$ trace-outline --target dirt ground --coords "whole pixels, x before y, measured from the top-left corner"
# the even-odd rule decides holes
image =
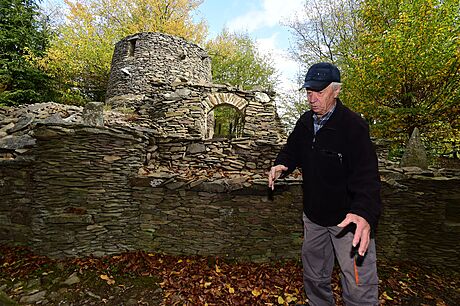
[[[24,248],[0,246],[0,305],[161,305],[293,305],[297,303],[304,303],[308,300],[302,290],[301,267],[299,261],[292,261],[264,263],[242,263],[225,261],[215,257],[196,257],[172,256],[142,252],[133,252],[99,258],[92,257],[57,260],[37,255]],[[451,271],[440,271],[434,268],[407,262],[387,262],[380,260],[378,264],[380,282],[379,287],[381,305],[414,305],[453,306],[460,305],[460,275]],[[332,285],[337,305],[343,305],[340,295],[339,274],[337,268],[334,273]]]

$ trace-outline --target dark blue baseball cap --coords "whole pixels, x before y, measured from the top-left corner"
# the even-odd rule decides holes
[[[301,89],[304,88],[308,90],[315,91],[320,91],[327,87],[327,86],[333,82],[340,82],[340,72],[338,68],[334,65],[330,63],[322,62],[313,65],[310,67],[305,77],[305,81]]]

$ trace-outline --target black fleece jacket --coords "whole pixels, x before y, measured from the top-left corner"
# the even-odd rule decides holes
[[[381,211],[380,188],[380,180],[378,170],[378,163],[374,148],[369,136],[369,129],[367,123],[358,115],[346,107],[337,98],[337,105],[332,115],[323,127],[314,136],[313,121],[313,113],[309,110],[299,118],[293,131],[289,136],[286,144],[276,158],[275,165],[283,165],[289,168],[282,176],[286,176],[298,167],[302,169],[303,183],[303,209],[307,217],[312,221],[323,226],[331,226],[339,224],[345,217],[347,213],[354,213],[366,219],[373,230],[376,228]]]

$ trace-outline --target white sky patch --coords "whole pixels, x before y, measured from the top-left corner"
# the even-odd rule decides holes
[[[278,32],[273,34],[273,35],[267,38],[262,38],[255,40],[259,51],[263,54],[269,54],[273,60],[275,67],[281,75],[280,80],[279,88],[276,89],[281,92],[284,91],[291,91],[300,88],[295,79],[299,69],[299,64],[290,58],[287,50],[281,49],[277,47]]]
[[[260,5],[248,11],[243,14],[232,19],[227,22],[228,29],[233,32],[246,32],[252,36],[256,41],[260,52],[264,54],[269,53],[274,61],[275,67],[280,74],[280,83],[276,90],[281,93],[299,89],[299,85],[296,80],[296,76],[300,69],[299,64],[289,58],[287,37],[288,33],[287,29],[282,27],[281,24],[289,19],[293,16],[304,11],[305,0],[260,0]],[[263,33],[270,35],[267,38]]]
[[[297,12],[302,10],[305,0],[262,0],[262,8],[259,10],[252,10],[243,15],[237,17],[229,22],[228,25],[229,30],[234,31],[246,31],[251,32],[266,27],[273,27],[279,25],[280,22],[293,15]]]

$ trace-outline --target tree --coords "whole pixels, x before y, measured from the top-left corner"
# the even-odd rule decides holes
[[[343,50],[338,47],[346,44],[352,45],[355,39],[358,20],[356,10],[358,6],[357,0],[328,0],[324,1],[314,0],[306,0],[303,11],[290,20],[286,21],[286,25],[289,29],[294,38],[290,51],[291,57],[299,63],[303,68],[305,73],[312,64],[324,61],[333,63],[340,66]],[[287,130],[292,129],[300,115],[309,109],[306,97],[302,92],[293,91],[281,94],[278,99],[280,108],[282,112],[281,119]],[[304,74],[298,74],[299,89],[302,83],[303,85]]]
[[[191,12],[199,6],[202,1],[194,0],[132,0],[128,1],[116,0],[88,0],[80,1],[64,0],[67,6],[66,20],[56,28],[59,34],[53,42],[49,51],[48,60],[44,64],[51,73],[60,80],[61,92],[69,92],[78,94],[88,100],[103,101],[109,76],[111,60],[115,43],[125,37],[138,32],[161,32],[179,36],[196,43],[203,43],[207,30],[206,24],[202,21],[195,23],[192,19]]]
[[[50,80],[49,76],[39,68],[34,60],[44,56],[49,42],[50,33],[46,25],[45,21],[40,19],[37,5],[34,0],[0,0],[0,104],[12,105],[37,102],[46,100],[52,98],[52,94]]]
[[[422,135],[430,146],[435,146],[443,139],[453,142],[457,147],[460,140],[459,122],[460,74],[460,4],[457,0],[328,0],[320,4],[315,0],[308,0],[304,19],[299,18],[296,23],[290,23],[295,35],[294,55],[308,66],[314,61],[329,60],[341,67],[343,86],[342,95],[346,103],[354,110],[364,115],[371,125],[371,131],[376,136],[404,142],[415,127],[419,127]]]
[[[292,131],[296,123],[299,118],[305,111],[309,110],[309,106],[307,102],[306,103],[307,99],[305,91],[291,91],[293,92],[288,92],[278,95],[278,107],[281,111],[280,118],[287,132]]]
[[[221,34],[207,43],[206,48],[212,59],[212,73],[213,81],[217,83],[227,83],[236,86],[240,86],[244,89],[253,89],[259,87],[268,90],[272,90],[277,82],[278,76],[271,59],[269,55],[265,55],[260,53],[257,48],[254,41],[246,34],[231,33],[224,29]]]
[[[367,118],[376,123],[374,129],[380,137],[405,139],[418,126],[423,135],[437,141],[442,137],[447,138],[456,137],[460,141],[458,121],[460,110],[460,38],[460,3],[456,0],[423,0],[411,1],[389,0],[363,0],[360,9],[361,22],[356,42],[352,49],[342,46],[348,52],[343,52],[342,61],[344,65],[346,76],[345,94],[349,103]]]
[[[340,61],[341,50],[338,49],[338,45],[343,41],[353,41],[357,21],[356,14],[356,9],[358,6],[357,0],[328,0],[326,1],[314,0],[305,1],[304,11],[297,15],[292,19],[287,21],[286,24],[294,38],[293,45],[290,50],[291,56],[307,69],[311,64],[322,61],[335,62]]]
[[[241,137],[242,135],[244,122],[243,115],[240,111],[233,106],[224,104],[225,105],[219,105],[213,109],[214,119],[214,130],[213,137],[225,137],[229,138],[236,137]]]

